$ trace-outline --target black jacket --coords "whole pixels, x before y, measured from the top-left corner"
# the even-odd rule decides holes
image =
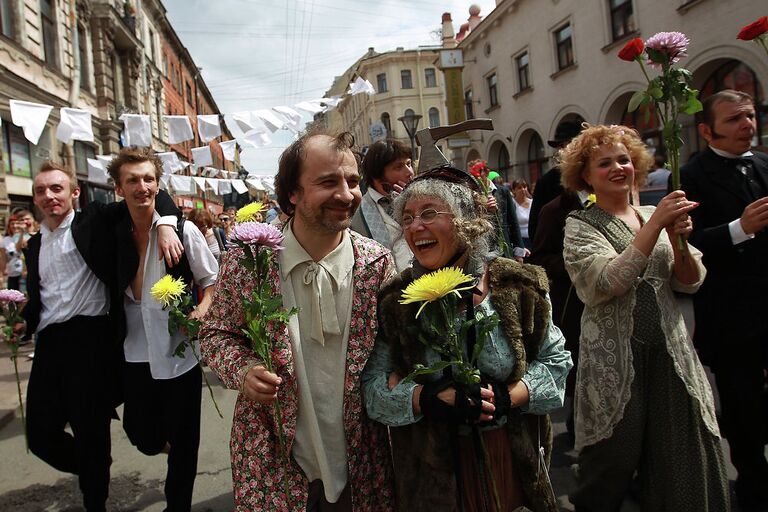
[[[708,148],[681,168],[681,186],[689,200],[701,202],[700,206],[692,211],[693,229],[689,242],[702,251],[707,274],[705,281],[694,297],[695,323],[694,341],[706,363],[741,352],[737,346],[742,338],[738,333],[752,330],[757,315],[764,315],[764,294],[768,287],[768,233],[765,229],[757,233],[754,239],[733,246],[728,227],[730,222],[741,217],[746,206],[754,201],[744,178],[732,160],[721,157]],[[752,160],[756,179],[768,192],[768,155],[756,152]]]

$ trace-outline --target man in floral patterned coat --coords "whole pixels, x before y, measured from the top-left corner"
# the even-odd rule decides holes
[[[349,133],[336,137],[313,131],[298,139],[282,154],[275,182],[280,208],[291,216],[284,228],[284,249],[274,256],[268,273],[273,295],[282,296],[285,309],[300,308],[286,326],[269,324],[267,331],[274,341],[273,359],[274,373],[266,371],[243,334],[244,314],[241,299],[251,296],[255,276],[240,263],[241,249],[231,250],[225,258],[213,301],[201,332],[201,348],[206,361],[228,387],[239,390],[230,441],[236,510],[325,511],[393,511],[391,461],[385,428],[369,419],[363,408],[359,378],[371,352],[377,331],[376,312],[377,293],[382,283],[393,273],[393,259],[386,248],[347,229],[361,198],[357,161],[351,147],[354,141]],[[290,456],[287,471],[275,429],[282,429]],[[272,410],[275,400],[282,406],[282,420],[277,422]]]

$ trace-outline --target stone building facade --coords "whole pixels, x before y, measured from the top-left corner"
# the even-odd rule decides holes
[[[418,128],[447,124],[446,119],[445,97],[442,76],[437,64],[439,47],[422,47],[408,50],[401,48],[380,54],[372,48],[341,76],[337,77],[326,97],[342,93],[358,75],[368,80],[377,92],[373,95],[361,94],[345,98],[336,108],[328,113],[328,125],[333,129],[342,129],[352,132],[359,146],[364,147],[373,142],[371,131],[373,125],[375,134],[382,137],[381,126],[385,128],[387,136],[411,144],[404,126],[397,118],[410,115],[422,115]]]
[[[161,116],[167,113],[165,56],[182,61],[187,74],[198,69],[170,25],[160,0],[143,0],[139,11],[133,2],[120,0],[0,0],[0,144],[2,148],[2,164],[0,172],[0,220],[3,227],[9,211],[15,206],[31,207],[32,180],[36,169],[48,159],[75,167],[82,189],[81,204],[93,200],[111,201],[115,198],[110,186],[88,181],[87,159],[99,154],[113,154],[120,150],[123,124],[118,118],[125,113],[148,114],[152,120],[153,148],[159,151],[168,151],[166,128]],[[11,123],[9,99],[22,100],[54,106],[37,146],[28,142],[20,128]],[[94,141],[63,144],[54,137],[61,106],[88,110],[92,115]],[[199,76],[196,81],[202,108],[185,112],[194,120],[195,112],[218,113],[216,104]],[[182,156],[188,160],[188,151],[181,151]],[[227,163],[227,169],[235,169],[234,165]]]
[[[495,132],[472,133],[471,146],[458,153],[457,163],[462,164],[477,158],[485,159],[508,179],[523,178],[533,182],[549,168],[553,151],[547,144],[563,121],[585,121],[590,123],[629,124],[637,128],[652,150],[663,151],[660,134],[653,116],[646,122],[644,112],[628,113],[627,106],[632,93],[647,86],[639,65],[618,60],[617,53],[627,41],[635,37],[647,38],[660,31],[681,31],[691,39],[688,56],[679,63],[693,73],[693,84],[703,98],[717,90],[729,87],[747,91],[757,99],[759,131],[755,145],[765,149],[768,144],[768,100],[765,89],[768,84],[768,60],[757,45],[735,39],[739,29],[765,14],[765,2],[755,0],[499,0],[494,10],[473,26],[456,47],[463,49],[464,64],[463,76],[466,109],[469,117],[488,117],[493,119]],[[683,163],[701,144],[693,116],[683,116],[685,145],[682,156]]]

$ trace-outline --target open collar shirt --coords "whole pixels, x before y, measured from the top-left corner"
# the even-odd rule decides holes
[[[187,349],[183,357],[173,356],[176,349],[185,338],[180,332],[170,334],[168,328],[168,312],[150,293],[152,286],[166,274],[165,262],[157,257],[157,228],[160,217],[155,211],[145,256],[141,298],[134,297],[130,284],[125,290],[124,297],[127,331],[124,346],[125,358],[127,362],[148,362],[153,379],[170,379],[182,375],[198,364],[193,354]],[[181,239],[195,281],[200,288],[204,289],[214,284],[218,273],[218,264],[199,229],[190,222],[185,222]],[[198,340],[193,340],[193,348],[199,354]]]

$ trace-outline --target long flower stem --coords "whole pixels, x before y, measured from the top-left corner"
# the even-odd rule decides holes
[[[223,419],[222,413],[216,401],[211,387],[206,375],[206,373],[201,360],[194,347],[194,342],[190,341],[191,350],[197,362],[202,374],[205,383],[207,387],[216,410],[220,418]]]
[[[27,453],[29,453],[29,449],[25,418],[23,401],[17,362],[17,355],[15,354],[11,356],[13,362],[16,381],[21,416],[22,426],[24,431],[26,448]]]

